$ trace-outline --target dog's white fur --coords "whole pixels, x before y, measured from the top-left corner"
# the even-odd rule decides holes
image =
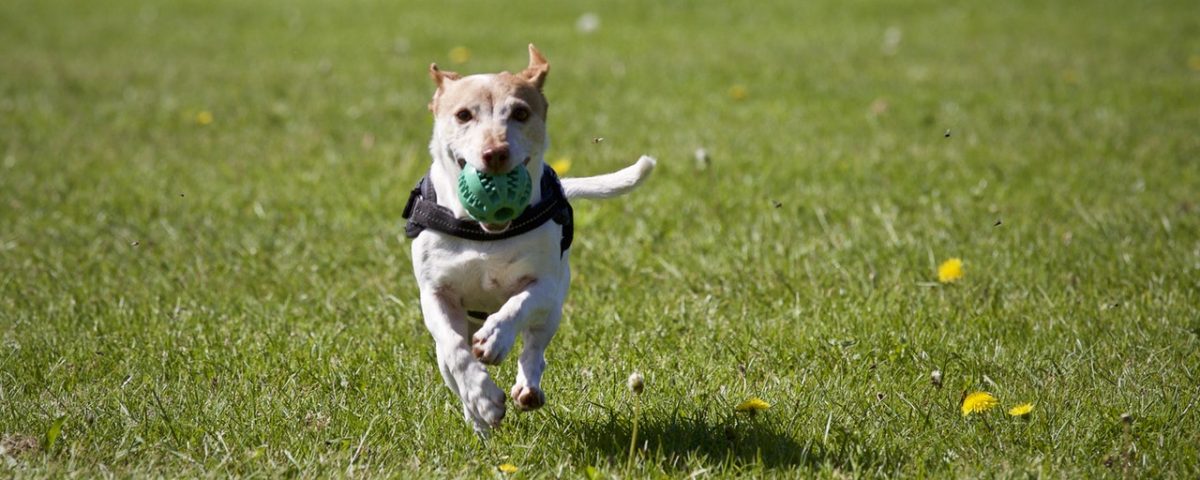
[[[425,229],[412,243],[412,259],[426,327],[435,339],[438,364],[446,384],[461,400],[465,417],[482,436],[500,423],[505,413],[505,396],[491,378],[484,364],[498,364],[509,354],[519,333],[523,338],[523,349],[519,356],[517,378],[509,393],[519,410],[539,409],[546,401],[540,383],[546,363],[543,353],[557,330],[570,281],[569,252],[560,252],[562,226],[551,221],[528,233],[503,240],[487,242],[472,241]],[[433,160],[429,175],[440,203],[460,218],[469,218],[456,195],[456,180],[465,162],[482,171],[506,172],[514,168],[527,168],[533,184],[531,205],[541,200],[540,183],[548,141],[545,131],[547,105],[541,91],[549,65],[533,45],[529,45],[530,66],[518,74],[502,73],[463,77],[431,67],[431,74],[438,88],[430,105],[436,120],[430,148]],[[629,192],[651,173],[656,160],[643,155],[635,164],[613,173],[593,177],[562,179],[567,198],[606,198]],[[507,146],[507,161],[484,162],[485,152]],[[468,311],[494,312],[481,324],[467,315]],[[504,230],[508,225],[481,225],[489,231]]]

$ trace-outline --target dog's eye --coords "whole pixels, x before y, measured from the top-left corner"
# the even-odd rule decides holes
[[[527,120],[530,116],[530,112],[527,108],[523,107],[517,107],[513,109],[510,118],[519,122],[523,122]]]
[[[469,110],[465,109],[460,109],[455,115],[459,122],[465,123],[473,119],[473,115]]]

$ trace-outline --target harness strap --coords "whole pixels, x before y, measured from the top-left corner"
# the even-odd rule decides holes
[[[490,314],[486,312],[478,311],[468,311],[467,314],[468,316],[482,321],[486,321]]]
[[[487,232],[475,221],[457,218],[450,210],[436,203],[436,193],[427,173],[412,190],[405,206],[403,217],[408,220],[404,230],[407,238],[415,238],[427,228],[460,238],[476,241],[495,241],[515,237],[536,229],[546,222],[552,220],[562,226],[562,239],[560,243],[560,255],[570,248],[573,240],[573,210],[563,191],[561,183],[553,169],[546,164],[543,171],[541,183],[542,198],[538,203],[529,207],[511,223],[510,227],[502,232]]]

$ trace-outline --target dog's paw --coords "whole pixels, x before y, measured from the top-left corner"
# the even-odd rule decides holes
[[[492,429],[498,427],[503,419],[506,411],[504,394],[489,378],[471,387],[464,399],[465,408],[468,420],[472,422],[476,432],[484,436]]]
[[[513,386],[511,390],[511,397],[519,410],[524,411],[530,411],[535,410],[544,406],[546,399],[544,394],[539,388],[532,386],[527,386],[518,384]]]
[[[497,328],[489,321],[474,334],[472,344],[472,354],[481,362],[488,365],[496,365],[502,362],[511,350],[515,342],[515,335],[506,328]]]

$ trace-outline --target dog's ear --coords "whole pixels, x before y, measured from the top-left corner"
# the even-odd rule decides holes
[[[443,85],[446,80],[457,80],[461,77],[458,73],[447,71],[441,71],[435,63],[430,65],[429,74],[437,86],[440,91],[443,87]]]
[[[445,81],[459,80],[460,75],[454,72],[440,70],[437,65],[434,63],[430,65],[429,74],[437,86],[437,90],[434,94],[433,100],[429,103],[428,107],[430,111],[435,111],[436,103],[444,88]]]
[[[534,84],[540,91],[542,88],[549,70],[549,65],[546,59],[534,45],[530,43],[529,48],[529,64],[527,68],[521,72],[521,76]]]

